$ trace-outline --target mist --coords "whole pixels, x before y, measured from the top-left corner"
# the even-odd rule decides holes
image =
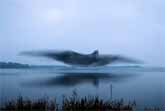
[[[6,0],[4,1],[0,1],[0,31],[0,61],[12,61],[24,63],[35,64],[60,64],[55,61],[50,60],[42,58],[32,58],[20,56],[19,55],[20,52],[28,50],[45,50],[49,49],[54,50],[58,49],[73,50],[77,51],[81,53],[91,53],[95,50],[98,49],[100,53],[113,54],[120,54],[139,59],[143,61],[148,65],[161,66],[165,65],[164,55],[165,56],[164,46],[165,37],[164,39],[165,31],[164,12],[165,0],[125,0],[127,1],[119,0],[73,0],[27,0]]]

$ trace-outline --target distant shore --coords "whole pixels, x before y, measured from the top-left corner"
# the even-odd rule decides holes
[[[0,68],[29,68],[30,66],[31,65],[18,63],[12,62],[0,62]]]
[[[41,67],[55,67],[55,65],[31,65],[23,63],[11,62],[0,62],[0,68],[28,68]],[[142,66],[136,65],[128,65],[126,66],[122,65],[124,66],[117,65],[118,68],[119,67],[135,67],[139,68]],[[116,66],[110,66],[112,67],[116,67]],[[78,66],[77,65],[77,67],[78,67]]]

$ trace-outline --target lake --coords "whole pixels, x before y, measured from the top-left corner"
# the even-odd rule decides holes
[[[44,97],[51,98],[56,98],[60,102],[64,96],[71,96],[75,90],[79,97],[90,96],[98,96],[106,100],[111,99],[115,100],[116,99],[123,99],[127,102],[132,101],[136,101],[137,108],[142,109],[145,107],[158,107],[165,110],[165,68],[155,67],[146,67],[124,66],[118,66],[96,67],[78,67],[56,66],[51,67],[42,67],[11,69],[0,69],[0,99],[1,104],[10,99],[18,98],[16,97],[21,96],[25,98],[36,99]]]

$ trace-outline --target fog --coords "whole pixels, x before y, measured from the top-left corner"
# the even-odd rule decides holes
[[[165,66],[165,53],[164,49],[165,45],[164,43],[165,39],[165,17],[164,13],[165,1],[163,0],[94,0],[0,0],[0,61],[12,61],[24,63],[35,64],[59,64],[51,60],[34,58],[18,56],[21,51],[32,50],[61,49],[70,50],[74,50],[83,53],[92,53],[95,49],[99,49],[100,53],[116,54],[120,54],[134,58],[139,59],[143,61],[148,65],[161,66]]]

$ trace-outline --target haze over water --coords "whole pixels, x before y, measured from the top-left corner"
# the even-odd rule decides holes
[[[21,95],[26,98],[37,99],[37,98],[46,97],[50,98],[55,97],[60,102],[63,96],[71,96],[74,90],[77,92],[78,96],[82,97],[87,96],[98,96],[104,100],[113,99],[123,99],[128,102],[129,101],[136,101],[137,108],[152,107],[158,107],[164,110],[165,102],[165,87],[164,89],[165,81],[164,82],[165,74],[165,68],[152,68],[124,66],[98,67],[91,67],[85,68],[77,67],[55,66],[54,67],[50,67],[19,69],[0,69],[0,92],[1,104],[10,99],[16,98]],[[112,94],[110,88],[112,84]]]
[[[120,99],[122,98],[127,101],[136,101],[138,108],[150,107],[159,107],[165,110],[165,74],[165,69],[160,67],[165,67],[165,48],[165,16],[164,12],[165,8],[165,0],[0,0],[0,62],[16,62],[24,64],[53,65],[64,65],[51,59],[43,58],[36,58],[20,56],[20,52],[40,50],[71,50],[85,54],[90,54],[95,50],[99,50],[100,54],[124,55],[124,56],[137,59],[144,62],[143,66],[155,66],[158,68],[148,67],[114,67],[114,66],[86,68],[60,66],[48,67],[9,69],[0,69],[0,102],[3,103],[9,99],[16,98],[20,95],[31,99],[40,98],[44,96],[50,97],[56,97],[58,101],[61,101],[63,95],[71,95],[75,89],[80,97],[91,95],[94,96],[96,95],[104,99]],[[112,84],[112,93],[110,93],[110,87]]]

